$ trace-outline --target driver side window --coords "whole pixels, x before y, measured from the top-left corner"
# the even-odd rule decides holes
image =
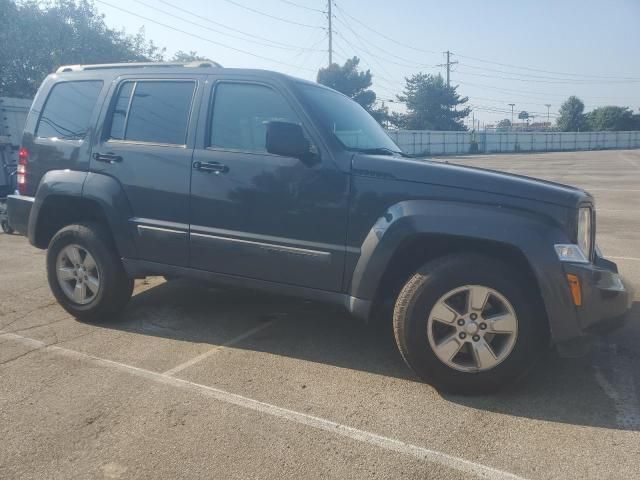
[[[243,83],[221,83],[215,86],[209,141],[209,148],[256,153],[266,153],[265,141],[266,137],[266,123],[272,121],[279,121],[300,124],[299,119],[287,102],[279,93],[268,87],[262,85]]]

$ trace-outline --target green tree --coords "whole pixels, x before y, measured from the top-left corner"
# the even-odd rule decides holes
[[[584,130],[585,124],[584,108],[585,108],[584,104],[577,96],[570,96],[561,106],[559,112],[559,116],[556,121],[558,130],[563,131],[577,131]]]
[[[512,125],[510,120],[508,119],[502,119],[504,120],[500,120],[496,125],[496,128],[501,129],[510,129]]]
[[[468,97],[461,97],[457,92],[457,87],[447,86],[441,75],[434,75],[419,73],[405,79],[406,83],[403,94],[397,96],[398,100],[406,104],[407,113],[396,115],[393,120],[396,125],[402,128],[414,129],[445,130],[458,131],[467,129],[462,122],[471,112],[471,108],[463,106],[468,102]]]
[[[46,75],[65,64],[78,64],[162,60],[164,51],[145,38],[144,30],[140,30],[137,35],[127,35],[123,32],[108,28],[92,2],[88,0],[57,0],[44,4],[35,0],[27,0],[16,4],[11,0],[0,0],[0,96],[31,98]]]
[[[598,131],[630,131],[640,128],[640,115],[634,115],[632,111],[627,107],[611,106],[605,106],[597,108],[585,115],[585,125],[589,130]]]
[[[338,91],[351,98],[358,103],[374,117],[378,122],[382,123],[389,119],[388,109],[385,107],[378,107],[376,104],[376,95],[374,91],[370,89],[373,76],[369,70],[363,71],[359,71],[359,58],[354,56],[353,58],[346,60],[345,65],[341,65],[334,63],[329,66],[319,70],[317,76],[317,82]]]
[[[212,61],[205,57],[198,55],[196,51],[185,52],[179,49],[173,56],[170,60],[171,62],[186,63],[200,61]]]

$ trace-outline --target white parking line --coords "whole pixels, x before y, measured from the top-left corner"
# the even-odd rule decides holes
[[[621,260],[640,261],[640,258],[633,257],[617,256],[605,256],[606,259]]]
[[[109,360],[57,346],[47,346],[44,342],[14,334],[0,332],[0,338],[13,341],[35,349],[79,360],[88,361],[101,366],[115,369],[152,381],[185,390],[196,392],[226,403],[328,432],[387,450],[413,457],[419,460],[433,463],[454,469],[468,475],[472,475],[491,480],[524,480],[524,477],[474,462],[466,459],[355,428],[332,421],[263,402],[212,387],[184,380],[168,375]]]
[[[240,335],[221,345],[216,346],[205,352],[191,359],[164,372],[162,374],[171,376],[213,355],[226,347],[236,344],[254,334],[265,329],[273,324],[272,320],[271,322],[266,322]]]

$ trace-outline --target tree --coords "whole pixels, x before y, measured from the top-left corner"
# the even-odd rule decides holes
[[[353,58],[346,60],[345,64],[341,66],[335,63],[318,71],[317,78],[317,82],[334,89],[353,99],[369,112],[378,122],[382,123],[389,118],[388,109],[385,107],[376,107],[376,101],[377,97],[374,91],[370,90],[373,76],[369,70],[363,71],[358,70],[360,59],[354,56]]]
[[[93,3],[88,0],[58,0],[44,4],[35,0],[27,0],[17,4],[10,0],[0,0],[0,96],[31,98],[46,75],[54,71],[59,65],[70,64],[103,63],[158,60],[163,58],[164,51],[145,39],[144,29],[135,35],[127,35],[123,32],[108,28],[104,21],[104,16],[98,13]]]
[[[559,112],[559,116],[556,121],[558,130],[563,131],[575,131],[584,130],[585,119],[584,116],[584,104],[577,96],[570,96],[561,106]]]
[[[508,119],[502,119],[504,120],[500,120],[496,125],[496,128],[501,129],[510,129],[512,125],[510,120]]]
[[[611,106],[605,106],[597,108],[585,115],[585,125],[589,130],[598,131],[630,131],[640,128],[640,115],[634,115],[632,111],[627,107]]]
[[[463,121],[471,112],[470,107],[457,108],[465,105],[468,101],[468,97],[461,97],[457,92],[457,87],[447,86],[441,75],[434,75],[419,73],[405,79],[406,85],[403,94],[397,96],[398,100],[406,104],[407,114],[396,114],[393,119],[394,123],[401,128],[414,129],[443,130],[451,130],[455,131],[466,130]]]
[[[212,61],[205,57],[199,56],[196,51],[185,52],[179,49],[173,56],[170,61],[172,62],[185,63],[200,61]]]

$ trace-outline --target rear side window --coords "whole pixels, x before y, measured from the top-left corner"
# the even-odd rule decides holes
[[[120,85],[113,111],[109,138],[116,140],[136,141],[162,144],[185,145],[189,120],[196,84],[192,81],[127,81]]]
[[[293,123],[300,123],[296,115],[287,102],[280,94],[268,87],[254,84],[230,83],[222,83],[216,86],[210,133],[210,147],[215,148],[262,153],[266,152],[266,123],[270,121],[283,121]]]
[[[43,138],[56,138],[68,140],[80,140],[84,138],[90,126],[90,120],[103,84],[103,81],[73,81],[71,82],[62,82],[54,85],[46,101],[36,128],[36,136]]]

